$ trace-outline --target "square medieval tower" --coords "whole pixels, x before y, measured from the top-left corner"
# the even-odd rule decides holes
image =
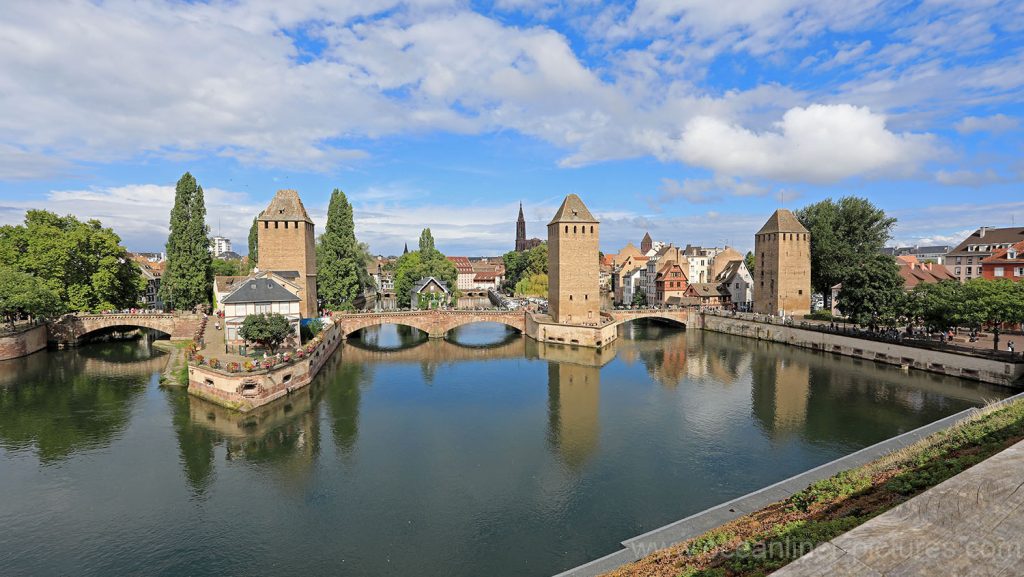
[[[314,225],[295,190],[279,190],[268,206],[257,218],[258,240],[258,268],[263,271],[272,271],[285,278],[292,280],[301,287],[300,313],[303,319],[318,316],[317,289],[316,281],[317,271]]]
[[[778,209],[755,235],[754,308],[754,313],[776,315],[782,312],[786,315],[801,315],[810,313],[811,274],[810,257],[810,233],[788,209]]]
[[[599,224],[577,195],[571,193],[564,200],[548,227],[549,312],[554,322],[562,324],[598,324],[600,319],[599,264]]]

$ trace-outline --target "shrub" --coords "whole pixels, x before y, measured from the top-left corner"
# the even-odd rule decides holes
[[[824,321],[833,321],[833,316],[831,312],[823,309],[804,316],[805,319]]]
[[[219,359],[215,358],[211,358],[208,363],[208,365],[212,368],[216,369],[220,367],[220,363]]]
[[[204,364],[205,357],[201,354],[196,354],[194,357],[195,362],[200,365]]]
[[[271,358],[267,358],[269,359],[265,359],[262,363],[263,368],[268,369],[272,369],[275,364],[275,359]]]
[[[244,362],[243,367],[247,372],[251,372],[255,367],[254,362],[248,360]]]
[[[790,503],[801,511],[806,512],[816,505],[830,503],[848,497],[865,489],[871,485],[871,477],[866,472],[854,470],[841,472],[832,477],[815,482],[806,489],[793,495],[790,499]]]
[[[226,368],[227,371],[232,373],[240,371],[239,370],[240,366],[238,362],[232,361],[227,363]]]

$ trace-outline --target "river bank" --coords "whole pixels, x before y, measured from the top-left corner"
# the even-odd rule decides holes
[[[161,385],[178,386],[188,386],[188,378],[187,363],[185,354],[185,350],[191,345],[192,341],[177,341],[157,340],[152,343],[153,347],[168,353],[168,360],[164,369],[161,374],[160,381]]]
[[[1024,439],[1024,398],[1019,395],[980,410],[973,410],[949,427],[862,466],[841,471],[790,496],[651,554],[604,574],[608,577],[750,577],[763,575],[780,568],[826,542],[864,523]]]

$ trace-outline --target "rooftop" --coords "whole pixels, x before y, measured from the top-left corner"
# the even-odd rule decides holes
[[[772,215],[757,234],[784,232],[805,233],[809,232],[799,221],[792,212],[787,209],[778,209]]]
[[[266,209],[258,215],[258,220],[263,221],[303,221],[313,224],[302,203],[296,190],[284,189],[277,192]]]
[[[565,199],[549,224],[560,222],[575,222],[598,223],[581,199],[575,194],[569,194]]]
[[[300,298],[270,278],[253,278],[237,284],[237,288],[223,299],[222,303],[227,304],[284,302],[300,302]]]

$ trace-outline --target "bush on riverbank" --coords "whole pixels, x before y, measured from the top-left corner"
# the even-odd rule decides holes
[[[655,553],[605,575],[612,577],[744,577],[763,576],[810,552],[813,548],[838,536],[1024,439],[1024,401],[1018,401],[999,408],[983,410],[948,429],[935,433],[908,447],[861,467],[843,472],[813,484],[792,496],[695,538]]]

